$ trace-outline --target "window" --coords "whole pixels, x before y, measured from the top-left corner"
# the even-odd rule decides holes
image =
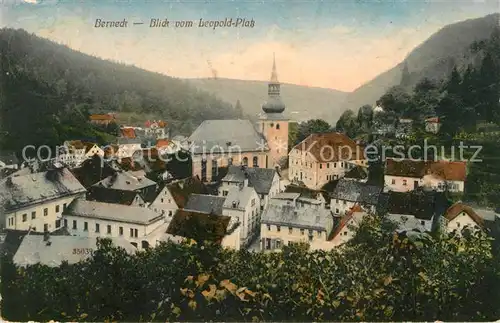
[[[337,200],[336,198],[336,204],[340,203],[339,202],[338,198]]]
[[[277,239],[276,241],[275,239],[275,248],[279,249],[280,247],[281,249],[281,240]]]
[[[228,191],[224,190],[223,192],[223,196],[227,196],[228,195]]]
[[[344,231],[344,236],[346,236],[348,232],[346,231]]]
[[[107,225],[107,234],[111,234],[111,225]]]
[[[335,209],[337,214],[339,213],[339,209],[337,208]]]
[[[421,220],[421,225],[425,225],[425,221],[423,220]]]
[[[311,235],[309,235],[308,238],[310,242],[313,240],[313,236]]]
[[[293,228],[292,227],[288,227],[289,233],[290,234],[294,233],[293,232]]]
[[[345,201],[344,199],[343,204],[346,205],[347,203],[346,199]]]
[[[100,232],[100,226],[97,222],[95,225],[95,232],[98,233]]]
[[[214,159],[212,161],[212,178],[213,178],[218,175],[218,166],[217,161],[218,160]]]
[[[344,167],[344,163],[342,162],[341,161],[341,166],[339,167],[343,168]]]
[[[248,166],[248,159],[249,158],[245,157],[244,156],[242,164],[245,166]]]
[[[84,231],[88,231],[88,222],[84,222]]]
[[[277,122],[276,127],[276,129],[279,130],[280,128],[280,126]]]
[[[77,228],[77,221],[75,220],[73,220],[72,229],[76,230]]]
[[[31,219],[35,219],[36,217],[36,212],[34,211],[32,212],[31,213]]]
[[[457,223],[457,227],[460,227],[460,223],[458,221]]]
[[[395,179],[392,179],[392,184],[394,185],[396,183]]]
[[[258,158],[259,157],[255,156],[253,158],[253,166],[254,168],[258,168],[259,167],[258,162]]]
[[[134,231],[131,227],[130,232],[130,237],[134,237]]]
[[[280,232],[280,226],[278,224],[277,228],[277,232]]]
[[[64,227],[67,228],[68,226],[68,220],[66,219],[64,219]]]
[[[170,210],[168,214],[168,216],[170,216],[171,218],[172,214],[172,211]]]
[[[251,206],[254,206],[255,204],[255,199],[252,199],[251,202]]]
[[[119,227],[119,235],[122,236],[123,236],[123,227]]]
[[[12,226],[14,223],[14,218],[12,217],[10,217],[8,223],[9,226]]]
[[[161,203],[165,202],[164,201],[163,197],[162,199],[161,197]]]
[[[330,164],[331,163],[327,163],[326,165],[328,169],[330,165]]]
[[[301,236],[302,235],[304,235],[304,229],[300,229]]]
[[[269,225],[267,225],[267,230],[270,231],[271,231],[271,226]]]
[[[55,212],[58,213],[60,209],[60,207],[61,206],[57,205],[55,207]]]
[[[320,162],[319,167],[320,165],[320,169],[322,169],[322,164]]]
[[[47,216],[48,214],[48,209],[46,208],[44,208],[44,216]]]
[[[48,230],[48,224],[44,224],[44,232],[47,232]]]
[[[234,158],[230,157],[228,159],[228,166],[234,165],[233,164],[233,159]]]
[[[135,229],[135,236],[137,239],[138,235],[138,229]]]
[[[274,127],[274,123],[270,123],[270,126],[271,128]]]
[[[23,214],[22,217],[22,221],[25,222],[27,221],[27,214]]]

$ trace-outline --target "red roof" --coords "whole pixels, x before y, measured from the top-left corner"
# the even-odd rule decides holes
[[[461,202],[457,202],[448,208],[448,209],[445,213],[444,217],[449,221],[453,220],[454,219],[460,214],[463,212],[465,213],[475,222],[481,227],[484,228],[484,220],[469,206]]]
[[[110,114],[94,114],[90,115],[90,120],[96,120],[94,121],[100,120],[98,121],[114,120],[114,116]]]
[[[158,140],[157,140],[156,144],[156,148],[159,148],[167,146],[170,144],[170,141],[166,139],[160,139]]]
[[[385,173],[386,175],[395,176],[410,177],[421,178],[427,174],[431,174],[444,180],[465,181],[466,177],[466,162],[462,161],[433,161],[402,159],[402,160],[386,159]]]
[[[136,138],[135,130],[132,128],[122,128],[121,131],[122,136],[126,138],[130,138],[131,139]]]
[[[338,236],[341,231],[353,217],[354,213],[359,212],[364,212],[364,211],[359,204],[355,204],[346,214],[341,220],[339,224],[330,237],[329,241],[333,240],[336,236]]]
[[[151,123],[148,119],[145,123],[145,127],[150,127],[151,125]]]
[[[312,134],[310,135],[300,143],[293,148],[302,151],[308,151],[320,162],[332,162],[350,160],[360,160],[365,159],[364,154],[364,147],[360,146],[353,140],[347,136],[341,133],[331,132],[333,133]]]
[[[425,120],[426,122],[433,123],[439,123],[439,118],[437,117],[431,117],[433,118],[429,118]]]

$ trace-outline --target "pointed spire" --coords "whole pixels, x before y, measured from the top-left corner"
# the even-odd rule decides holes
[[[273,51],[273,64],[271,77],[270,81],[274,83],[278,83],[278,79],[276,67],[275,57],[275,53]]]

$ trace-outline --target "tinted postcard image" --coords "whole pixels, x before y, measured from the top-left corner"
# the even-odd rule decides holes
[[[4,321],[125,321],[314,322],[391,321],[499,321],[500,317],[500,3],[496,1],[163,1],[4,0],[0,2],[0,314]]]

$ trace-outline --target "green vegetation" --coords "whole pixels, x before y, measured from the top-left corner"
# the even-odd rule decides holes
[[[240,116],[232,106],[179,80],[157,73],[148,72],[135,67],[114,63],[83,54],[28,33],[22,30],[0,29],[0,40],[1,70],[0,87],[1,143],[2,149],[18,151],[26,145],[59,145],[65,140],[81,138],[91,138],[101,143],[111,139],[88,123],[88,113],[122,112],[131,117],[141,115],[145,118],[153,116],[167,121],[174,131],[187,134],[203,120],[207,119],[236,118]]]
[[[224,250],[209,244],[182,245],[166,244],[136,255],[128,255],[121,249],[110,248],[108,240],[101,241],[101,248],[95,252],[94,258],[82,263],[52,268],[40,265],[18,268],[7,262],[2,265],[2,315],[10,321],[106,321],[393,321],[490,321],[500,318],[500,263],[492,251],[491,242],[481,233],[467,233],[461,238],[451,235],[435,236],[427,235],[409,236],[393,234],[393,226],[377,217],[371,217],[364,220],[356,236],[347,245],[332,251],[308,251],[305,245],[286,246],[281,253],[258,253]]]

